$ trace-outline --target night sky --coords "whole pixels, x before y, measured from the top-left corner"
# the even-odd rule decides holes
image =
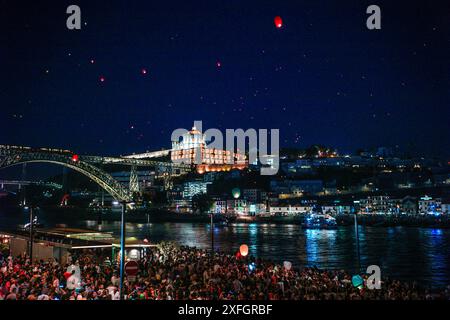
[[[203,120],[203,128],[280,128],[280,145],[287,147],[307,147],[313,143],[335,147],[342,152],[353,152],[360,148],[387,146],[419,154],[450,157],[449,121],[450,55],[450,7],[442,1],[271,1],[79,1],[0,1],[0,143],[67,148],[82,154],[118,155],[170,147],[170,133],[177,128],[190,128],[195,120]],[[380,5],[382,12],[382,30],[371,31],[366,28],[366,7],[371,4]],[[82,29],[74,31],[66,29],[66,7],[71,4],[80,5],[82,15]],[[281,29],[275,28],[274,16],[281,16],[284,24]]]

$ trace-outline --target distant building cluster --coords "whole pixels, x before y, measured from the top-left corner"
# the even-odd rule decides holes
[[[433,215],[450,214],[450,199],[434,198],[426,196],[418,198],[407,196],[403,198],[392,198],[388,196],[371,196],[350,202],[342,202],[339,200],[324,201],[316,200],[303,200],[295,202],[289,201],[273,202],[268,199],[256,201],[248,200],[251,199],[243,195],[242,199],[221,200],[216,200],[210,212],[218,214],[232,214],[254,216],[254,215],[283,216],[306,214],[316,212],[333,215],[358,213],[359,214],[369,214],[386,215],[397,214],[420,215]]]
[[[112,177],[126,188],[137,190],[142,194],[146,195],[149,203],[163,206],[172,212],[191,213],[199,209],[195,202],[201,194],[211,204],[209,212],[217,214],[247,216],[296,215],[309,213],[314,210],[333,215],[358,213],[363,214],[386,214],[431,215],[449,214],[450,165],[434,159],[400,157],[389,148],[381,147],[373,152],[362,151],[354,155],[341,155],[334,149],[318,146],[313,146],[304,150],[293,150],[280,154],[280,170],[277,175],[265,177],[262,182],[256,181],[255,176],[263,165],[259,160],[249,164],[244,153],[209,148],[204,134],[195,127],[183,135],[181,140],[173,142],[170,157],[172,162],[191,164],[193,171],[187,176],[181,176],[174,182],[170,181],[171,173],[164,167],[152,171],[142,170],[134,173],[129,171],[113,172]],[[270,165],[270,161],[263,161],[264,165]],[[140,159],[143,155],[132,155]]]
[[[357,213],[362,214],[382,214],[437,215],[449,213],[449,201],[444,197],[430,197],[415,191],[424,188],[447,188],[450,184],[448,168],[435,166],[430,159],[409,159],[389,158],[390,153],[384,149],[378,150],[378,154],[367,154],[355,156],[340,156],[334,151],[317,153],[317,157],[302,158],[295,160],[283,159],[281,163],[281,173],[270,178],[266,189],[255,183],[255,187],[239,189],[235,192],[230,190],[226,193],[211,192],[210,187],[217,181],[234,181],[238,185],[247,172],[255,172],[259,170],[258,163],[247,165],[245,157],[222,150],[208,149],[205,144],[204,136],[194,127],[184,138],[182,142],[174,143],[171,156],[173,160],[193,161],[196,150],[200,150],[203,164],[197,167],[199,175],[184,179],[167,189],[154,183],[158,178],[154,172],[138,171],[139,189],[144,192],[165,192],[167,196],[167,206],[169,210],[181,213],[192,213],[194,209],[193,198],[200,194],[208,195],[211,199],[210,212],[216,214],[247,216],[296,215],[309,213],[315,210],[332,215]],[[345,186],[336,181],[340,178],[331,173],[331,177],[320,175],[321,170],[341,171],[350,176],[355,172],[368,172],[367,177]],[[126,187],[130,183],[130,172],[117,172],[112,176]],[[243,166],[229,166],[225,164],[232,157]]]
[[[281,163],[281,169],[288,175],[310,174],[315,172],[317,169],[325,167],[330,168],[377,168],[389,173],[393,170],[397,170],[401,171],[410,168],[414,168],[418,169],[432,165],[432,160],[420,158],[416,159],[401,159],[396,157],[388,158],[380,157],[372,155],[362,156],[361,155],[355,156],[345,155],[347,156],[336,156],[324,158],[292,159],[287,159]]]
[[[168,196],[169,204],[170,209],[176,212],[192,212],[192,199],[195,195],[207,193],[207,186],[212,182],[198,181],[187,181],[180,185],[176,185],[171,190],[167,192]]]

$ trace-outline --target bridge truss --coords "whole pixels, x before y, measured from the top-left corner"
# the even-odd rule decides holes
[[[136,167],[155,167],[163,172],[163,177],[169,178],[175,175],[181,175],[190,171],[190,166],[181,164],[175,164],[167,162],[160,162],[151,160],[115,157],[87,156],[79,156],[68,150],[41,148],[34,148],[18,146],[0,145],[0,169],[25,163],[36,162],[52,163],[70,168],[85,175],[102,187],[106,191],[112,195],[116,200],[130,202],[132,201],[132,191],[136,191],[135,181],[133,181],[133,190],[126,188],[116,180],[108,173],[99,167],[110,164],[130,166],[136,175]],[[137,180],[137,176],[133,176],[133,180]]]

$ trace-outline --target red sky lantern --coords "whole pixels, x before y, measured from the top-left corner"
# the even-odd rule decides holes
[[[276,16],[274,19],[274,23],[276,27],[277,28],[281,28],[283,25],[282,18],[280,16]]]
[[[73,162],[77,162],[79,160],[79,156],[77,154],[73,154],[75,155],[72,155],[72,160]]]

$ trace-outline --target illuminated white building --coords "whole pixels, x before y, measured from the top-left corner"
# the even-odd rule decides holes
[[[197,170],[200,173],[215,171],[228,171],[234,169],[243,169],[247,167],[246,155],[232,152],[227,150],[222,150],[214,148],[208,148],[204,135],[195,126],[190,131],[183,135],[181,141],[172,142],[171,159],[173,162],[189,164],[196,164]]]
[[[308,213],[312,210],[312,206],[296,206],[287,205],[283,206],[270,206],[269,211],[271,215],[293,215],[304,214]]]
[[[193,196],[197,194],[203,194],[207,193],[207,185],[212,183],[209,182],[197,181],[188,181],[190,182],[185,182],[183,186],[183,198],[188,199],[192,199]]]
[[[440,198],[433,198],[428,196],[424,196],[423,198],[422,196],[418,202],[419,214],[432,214],[437,215],[442,213],[442,199]]]

